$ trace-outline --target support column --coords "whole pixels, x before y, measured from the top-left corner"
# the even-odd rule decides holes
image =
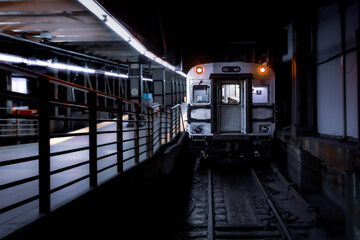
[[[360,179],[360,174],[358,171],[354,171],[351,173],[347,173],[345,177],[345,209],[346,227],[347,239],[360,239],[360,189],[359,185]]]
[[[186,92],[186,78],[182,79],[181,80],[181,102],[185,102]]]
[[[175,80],[175,87],[176,99],[175,97],[176,101],[176,104],[179,104],[180,102],[180,86],[179,81],[180,81],[178,77],[176,77]]]
[[[357,101],[358,119],[358,149],[360,152],[360,73],[359,75],[360,71],[360,31],[359,29],[356,31],[357,41],[357,73],[358,71],[357,78]],[[360,3],[359,5],[359,26],[360,28]]]
[[[174,104],[174,85],[173,72],[167,71],[165,73],[165,106],[173,106]]]
[[[315,106],[316,96],[316,88],[315,52],[314,43],[315,45],[314,36],[314,24],[311,20],[315,17],[311,17],[308,21],[294,24],[293,26],[294,34],[292,65],[292,128],[291,135],[294,140],[299,136],[305,136],[312,135],[316,129],[316,110]]]
[[[0,73],[0,92],[4,92],[11,91],[12,85],[12,79],[11,74],[10,72],[2,71]],[[7,109],[12,109],[13,105],[11,100],[2,99],[1,102],[2,104],[0,105],[5,106],[6,109],[0,109],[0,113],[1,112],[5,114],[10,112],[11,111]]]
[[[141,103],[141,97],[143,90],[142,70],[142,64],[134,63],[135,64],[130,64],[129,69],[130,89],[130,100]]]
[[[165,69],[161,68],[161,69],[152,69],[153,75],[154,93],[154,102],[158,103],[162,105],[165,105]]]

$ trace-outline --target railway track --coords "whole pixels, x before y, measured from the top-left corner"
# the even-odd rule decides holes
[[[285,179],[276,168],[254,169],[250,167],[212,167],[199,169],[195,175],[193,186],[190,192],[190,198],[187,215],[180,230],[173,234],[173,239],[207,239],[211,240],[216,239],[287,239],[291,240],[300,239],[332,239],[318,224],[318,215],[315,207],[307,204]]]

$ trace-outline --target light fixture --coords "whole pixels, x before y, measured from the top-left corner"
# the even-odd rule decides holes
[[[198,66],[195,68],[195,72],[198,74],[203,74],[204,72],[204,68],[202,66]]]
[[[97,70],[91,69],[90,69],[78,66],[65,64],[61,63],[55,63],[49,62],[48,65],[48,67],[58,69],[68,70],[73,71],[89,73],[95,73],[96,71]]]
[[[56,62],[39,60],[35,59],[31,59],[21,58],[23,57],[8,54],[0,53],[0,61],[2,61],[12,63],[24,64],[32,66],[50,67],[50,68],[66,70],[79,72],[92,73],[97,73],[104,74],[108,76],[118,77],[123,78],[128,78],[127,74],[116,73],[99,70],[83,67],[61,63]]]
[[[124,78],[128,78],[128,75],[119,73],[107,72],[108,71],[104,72],[105,75],[110,76]]]
[[[0,54],[0,60],[2,61],[16,63],[21,63],[23,62],[23,58],[17,56],[5,54]]]
[[[186,74],[181,71],[176,70],[177,73],[182,76],[186,78],[188,76]]]
[[[132,46],[135,50],[149,58],[150,60],[154,61],[163,66],[175,72],[176,72],[182,76],[186,75],[185,73],[181,74],[177,71],[176,71],[175,67],[170,64],[159,57],[158,57],[143,46],[141,42],[134,37],[126,28],[105,10],[97,1],[93,0],[77,0],[102,21],[111,29]]]
[[[152,82],[153,80],[153,79],[145,77],[142,77],[143,82],[144,81],[148,81]]]
[[[266,71],[266,67],[262,66],[260,67],[259,67],[258,71],[261,73],[265,73]]]

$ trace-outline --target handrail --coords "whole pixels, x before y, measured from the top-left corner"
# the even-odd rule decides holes
[[[21,152],[16,158],[3,156],[0,160],[0,168],[7,168],[10,181],[0,179],[0,196],[9,202],[0,203],[0,216],[14,209],[34,201],[38,202],[39,213],[48,213],[54,210],[57,206],[50,200],[55,198],[56,194],[61,195],[63,190],[76,184],[88,184],[87,189],[96,187],[107,179],[118,175],[154,155],[160,146],[171,141],[181,131],[180,122],[182,118],[181,109],[179,104],[171,108],[158,105],[154,106],[145,105],[117,96],[74,84],[63,80],[6,63],[0,61],[0,71],[16,72],[27,77],[39,85],[39,94],[26,99],[26,94],[13,93],[8,91],[4,94],[0,93],[0,99],[16,101],[38,107],[36,114],[29,116],[18,114],[11,114],[0,108],[0,118],[11,119],[29,119],[37,121],[37,133],[27,138],[32,144],[26,146],[36,152]],[[83,97],[83,101],[75,101],[55,99],[51,95],[51,87],[56,85],[64,87],[67,91],[71,90],[80,91]],[[29,184],[38,189],[38,193],[17,198],[1,196],[1,191],[18,187],[24,184]],[[16,172],[16,166],[24,166],[36,163],[35,173],[28,175],[22,175]],[[55,124],[84,126],[73,132],[57,132],[51,129],[58,125]],[[65,173],[76,171],[76,174],[68,174],[67,177],[75,175],[75,177],[59,183],[52,180]],[[72,158],[68,156],[75,156],[80,159],[68,163],[64,161]],[[0,142],[11,138],[0,135]],[[60,116],[55,113],[61,111],[68,114]],[[17,145],[14,151],[19,151],[23,145]],[[78,144],[71,144],[71,142],[81,138],[82,142],[74,141]],[[5,147],[0,147],[0,155],[5,148]],[[57,143],[50,143],[50,139]],[[75,197],[70,194],[69,199]],[[16,140],[21,138],[12,137]]]

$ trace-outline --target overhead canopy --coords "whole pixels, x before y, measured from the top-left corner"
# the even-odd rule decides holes
[[[88,0],[0,0],[0,31],[6,34],[20,37],[37,42],[44,41],[51,36],[50,42],[54,43],[56,46],[65,48],[106,59],[123,62],[137,62],[140,54],[154,61],[154,65],[162,66],[175,71],[175,67],[164,61],[153,53],[150,47],[145,47],[146,41],[140,36],[123,23],[111,16],[97,1]]]

